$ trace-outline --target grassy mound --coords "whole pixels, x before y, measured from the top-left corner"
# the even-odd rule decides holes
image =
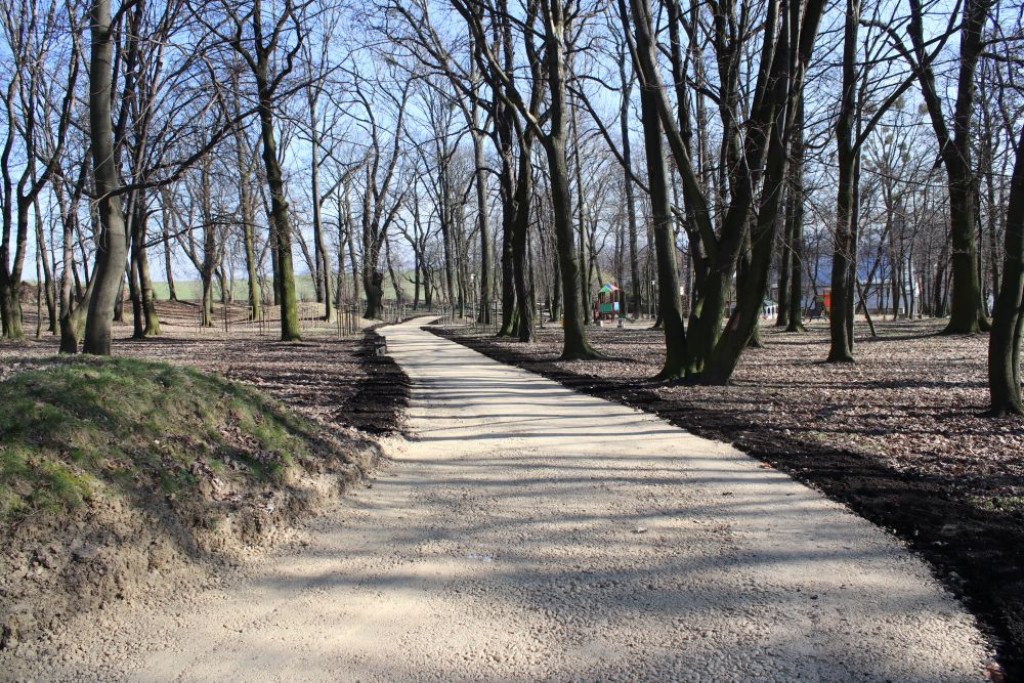
[[[218,480],[221,488],[242,482],[256,485],[285,483],[288,468],[315,460],[321,436],[313,425],[247,386],[185,368],[136,360],[80,359],[21,374],[0,385],[0,467],[0,520],[10,522],[26,515],[66,513],[99,498],[149,496],[157,492],[175,498],[210,494],[204,480]]]
[[[52,360],[0,382],[0,531],[6,543],[0,550],[0,649],[14,645],[67,616],[115,599],[198,583],[222,559],[241,558],[254,547],[287,538],[294,522],[330,502],[375,464],[380,448],[363,438],[332,433],[251,387],[187,368],[140,360],[77,358]]]

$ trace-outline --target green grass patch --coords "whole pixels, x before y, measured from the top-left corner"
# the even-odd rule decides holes
[[[191,369],[140,360],[78,358],[54,360],[48,367],[17,375],[0,384],[0,523],[27,515],[58,514],[79,508],[97,497],[166,495],[195,496],[200,478],[211,473],[242,488],[278,484],[288,468],[318,455],[317,429],[310,423],[253,388]]]
[[[988,512],[1021,514],[1024,510],[1024,496],[1015,495],[1001,496],[989,496],[971,496],[970,499],[976,508]]]

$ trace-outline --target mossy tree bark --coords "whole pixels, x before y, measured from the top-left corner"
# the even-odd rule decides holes
[[[271,200],[271,210],[276,231],[278,290],[280,294],[281,322],[281,341],[292,341],[301,339],[299,326],[292,256],[292,232],[283,178],[278,160],[273,117],[273,101],[266,78],[267,55],[261,53],[258,63],[264,76],[257,75],[259,98],[259,117],[263,150],[263,158]]]

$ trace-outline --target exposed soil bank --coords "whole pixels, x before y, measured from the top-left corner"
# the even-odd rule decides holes
[[[892,530],[930,561],[937,575],[976,613],[997,643],[1001,663],[1012,681],[1024,678],[1024,512],[1022,507],[1024,448],[1024,424],[981,419],[984,338],[929,338],[930,329],[893,325],[888,337],[858,347],[863,361],[855,368],[834,369],[819,362],[827,350],[823,329],[799,336],[767,332],[768,349],[747,350],[733,387],[691,387],[649,383],[645,378],[656,373],[664,356],[662,333],[643,330],[591,329],[591,341],[612,360],[598,363],[559,363],[560,330],[543,330],[538,343],[528,346],[460,329],[432,330],[503,362],[536,372],[579,391],[654,413],[698,435],[727,442],[813,486],[877,524]]]
[[[131,472],[131,458],[99,460],[101,468],[121,469],[118,481],[131,481],[131,495],[88,495],[71,509],[29,512],[0,523],[4,546],[0,561],[0,663],[32,657],[48,636],[73,615],[104,608],[112,603],[193,593],[219,581],[223,570],[293,537],[294,525],[334,504],[347,487],[372,473],[382,453],[375,436],[398,431],[408,396],[407,381],[390,358],[373,354],[374,333],[355,339],[324,339],[286,345],[261,338],[197,338],[167,336],[152,340],[118,343],[116,353],[141,358],[157,358],[182,366],[197,366],[259,387],[270,399],[242,386],[238,391],[258,415],[275,415],[296,428],[279,450],[270,449],[252,435],[266,433],[269,423],[241,426],[230,409],[228,421],[193,415],[176,436],[154,438],[152,447],[136,442],[141,434],[121,425],[124,435],[113,434],[110,443],[150,457],[164,449],[147,470]],[[0,380],[17,381],[23,374],[103,361],[56,359],[51,340],[6,344],[0,350]],[[289,464],[268,477],[242,477],[262,458],[286,458]],[[199,374],[196,380],[218,395],[208,398],[212,404],[239,385]],[[170,492],[163,469],[174,474]],[[297,449],[306,453],[300,458],[290,458]]]

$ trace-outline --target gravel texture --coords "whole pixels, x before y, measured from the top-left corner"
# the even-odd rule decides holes
[[[827,321],[808,321],[806,333],[787,333],[768,325],[761,330],[764,348],[747,348],[728,387],[650,381],[665,361],[664,332],[650,329],[650,321],[626,325],[625,329],[590,326],[587,338],[606,358],[587,362],[561,362],[562,336],[560,328],[540,329],[535,343],[523,344],[477,328],[429,328],[493,358],[542,375],[577,391],[643,410],[699,436],[728,443],[822,492],[879,526],[889,529],[928,561],[936,575],[978,618],[984,631],[996,645],[999,663],[1008,680],[1024,680],[1024,421],[1018,418],[995,419],[984,415],[988,400],[986,377],[987,335],[941,335],[942,320],[875,321],[878,336],[872,338],[865,323],[858,321],[857,365],[824,363],[829,345]]]
[[[213,587],[192,600],[120,607],[60,645],[75,655],[63,661],[40,659],[39,678],[166,680],[667,680],[694,681],[888,680],[933,682],[983,680],[992,654],[969,614],[933,579],[926,566],[891,536],[822,495],[724,445],[694,436],[654,416],[581,394],[426,333],[414,323],[385,329],[391,354],[413,381],[407,440],[390,439],[393,464],[381,471],[375,484],[315,521],[300,541],[259,561],[245,578]]]

